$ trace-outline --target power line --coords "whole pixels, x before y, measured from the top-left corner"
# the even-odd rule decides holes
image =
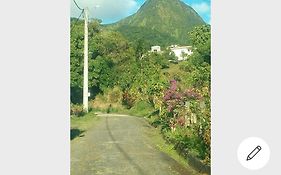
[[[85,10],[81,8],[80,8],[76,2],[77,1],[73,0],[75,4],[79,10]]]
[[[71,28],[71,30],[69,31],[71,31],[75,28],[76,24],[80,19],[80,18],[84,12],[84,9],[83,9],[79,6],[75,0],[73,0],[73,1],[78,9],[82,11],[81,12],[79,16],[76,20]]]
[[[80,18],[84,12],[84,10],[83,8],[79,16],[73,24],[73,26],[72,26],[70,31],[71,31],[75,28],[76,24],[80,19]]]

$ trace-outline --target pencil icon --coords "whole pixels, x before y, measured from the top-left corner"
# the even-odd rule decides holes
[[[247,161],[251,160],[252,159],[259,153],[262,148],[259,146],[257,146],[247,157]]]

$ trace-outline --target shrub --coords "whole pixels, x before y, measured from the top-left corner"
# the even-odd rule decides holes
[[[107,92],[108,96],[108,102],[111,103],[118,103],[122,101],[122,92],[120,88],[118,87],[114,87],[113,89]]]
[[[75,104],[71,104],[70,107],[70,114],[75,116],[79,116],[78,117],[85,115],[84,114],[83,106],[81,105]]]
[[[89,103],[89,107],[90,107],[97,111],[105,112],[109,113],[123,111],[124,109],[124,107],[122,105],[122,92],[120,88],[121,87],[115,87],[112,89],[108,89],[102,94],[97,95],[93,101],[92,99]]]
[[[126,91],[123,93],[122,104],[124,105],[129,109],[133,107],[134,104],[136,99],[134,97],[130,92]]]
[[[180,146],[179,148],[183,150],[188,150],[192,154],[203,161],[207,164],[211,163],[210,162],[210,109],[210,92],[208,86],[201,89],[193,87],[184,90],[180,90],[177,86],[177,80],[170,80],[170,88],[165,91],[163,100],[164,104],[164,112],[161,117],[164,120],[169,123],[169,128],[163,121],[161,127],[166,129],[161,131],[167,133],[167,139],[171,141]]]
[[[154,109],[152,105],[149,103],[145,101],[138,101],[140,102],[136,102],[134,106],[130,109],[130,113],[133,115],[140,116],[147,116],[152,113]]]

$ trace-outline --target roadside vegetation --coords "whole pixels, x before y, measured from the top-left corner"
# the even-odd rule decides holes
[[[70,134],[71,140],[75,139],[77,137],[83,137],[85,132],[92,127],[95,123],[94,121],[100,120],[99,119],[95,114],[93,111],[86,114],[84,114],[81,116],[72,115],[71,118],[71,130]]]
[[[171,58],[170,51],[165,49],[162,54],[152,53],[148,53],[148,46],[141,40],[133,43],[128,41],[118,32],[102,29],[98,20],[94,20],[90,23],[89,38],[89,88],[91,92],[90,103],[89,105],[91,109],[109,113],[124,113],[133,115],[146,117],[152,125],[160,130],[167,141],[172,144],[174,149],[178,150],[184,154],[188,153],[206,165],[210,165],[210,143],[211,139],[210,130],[211,126],[210,101],[210,74],[211,64],[210,41],[210,25],[205,25],[194,28],[194,30],[185,35],[192,43],[194,49],[193,54],[186,61],[178,62],[170,62]],[[88,123],[95,118],[93,112],[84,116],[82,107],[83,57],[83,22],[72,20],[73,29],[71,33],[71,112],[73,116],[71,120],[71,125],[72,129],[77,128],[82,131],[87,131]]]

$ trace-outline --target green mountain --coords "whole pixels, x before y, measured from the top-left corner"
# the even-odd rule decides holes
[[[195,26],[199,26],[205,24],[205,23],[195,10],[189,6],[179,0],[147,0],[142,6],[135,14],[128,17],[114,24],[109,25],[109,28],[116,30],[123,34],[127,39],[134,42],[141,40],[145,41],[148,45],[158,45],[165,46],[173,44],[189,44],[187,33],[192,30]]]

